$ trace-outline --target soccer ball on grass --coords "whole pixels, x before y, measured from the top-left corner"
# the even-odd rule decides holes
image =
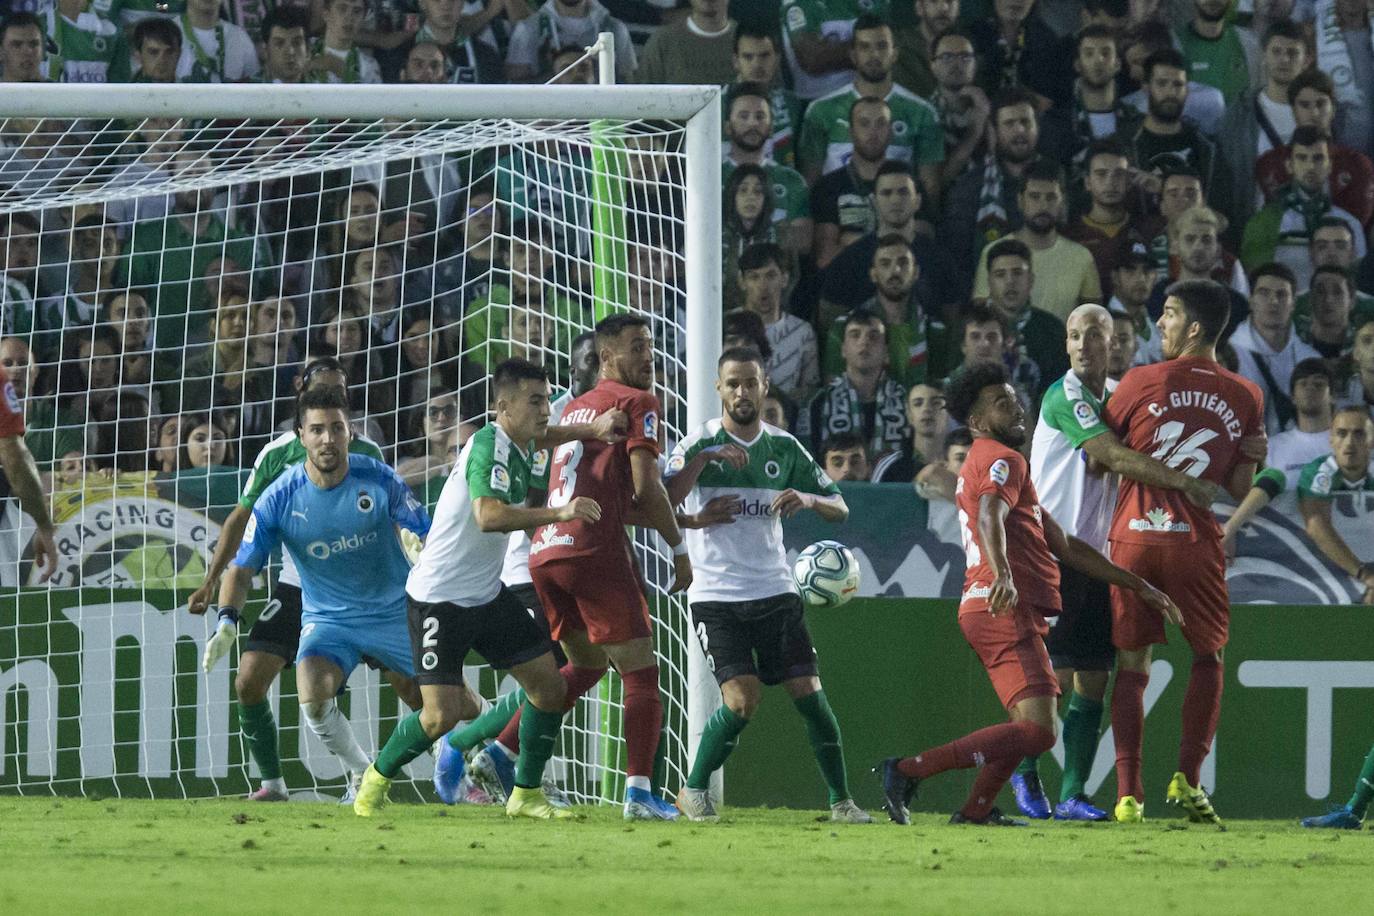
[[[812,606],[837,607],[844,604],[857,594],[860,581],[859,566],[853,554],[845,545],[833,540],[823,540],[810,545],[799,553],[793,565],[793,577],[804,601]]]

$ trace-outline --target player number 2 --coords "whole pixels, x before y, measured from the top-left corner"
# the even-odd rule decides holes
[[[431,616],[425,618],[422,623],[424,634],[422,638],[422,648],[432,648],[438,646],[437,631],[440,625],[437,617]]]
[[[547,504],[548,508],[559,508],[567,504],[574,496],[577,478],[577,467],[584,453],[583,443],[579,440],[561,444],[554,453],[552,460],[558,474],[557,485],[548,493]]]
[[[1159,446],[1150,456],[1160,460],[1168,466],[1196,478],[1201,476],[1209,465],[1211,459],[1204,446],[1218,435],[1215,430],[1201,429],[1184,439],[1185,426],[1181,421],[1170,421],[1157,428],[1154,439]]]

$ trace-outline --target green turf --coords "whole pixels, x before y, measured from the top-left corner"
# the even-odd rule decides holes
[[[943,817],[919,814],[913,826],[833,826],[812,812],[732,809],[720,824],[624,824],[616,809],[592,809],[580,823],[508,822],[500,810],[395,804],[382,819],[364,820],[335,805],[312,803],[266,805],[224,800],[184,802],[0,797],[0,913],[278,913],[521,912],[525,913],[786,912],[1060,913],[1153,912],[1228,914],[1354,912],[1368,896],[1368,867],[1374,856],[1374,832],[1306,832],[1290,822],[1233,822],[1225,832],[1162,818],[1135,827],[1053,823],[1021,829],[946,826]]]

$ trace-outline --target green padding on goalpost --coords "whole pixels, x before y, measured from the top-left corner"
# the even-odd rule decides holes
[[[592,236],[594,320],[598,322],[612,312],[624,309],[629,300],[628,254],[625,218],[625,182],[629,173],[628,155],[623,141],[611,131],[612,123],[599,119],[591,124],[593,173],[592,180]]]

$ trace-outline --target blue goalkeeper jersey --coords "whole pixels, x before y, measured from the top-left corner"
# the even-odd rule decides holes
[[[333,619],[363,622],[406,612],[406,580],[411,568],[399,540],[397,525],[423,536],[430,530],[430,518],[393,469],[366,455],[350,454],[348,475],[335,487],[323,490],[308,478],[305,462],[289,469],[268,487],[256,502],[234,564],[255,572],[262,568],[274,548],[281,544],[292,556],[300,572],[304,620],[315,614]]]

